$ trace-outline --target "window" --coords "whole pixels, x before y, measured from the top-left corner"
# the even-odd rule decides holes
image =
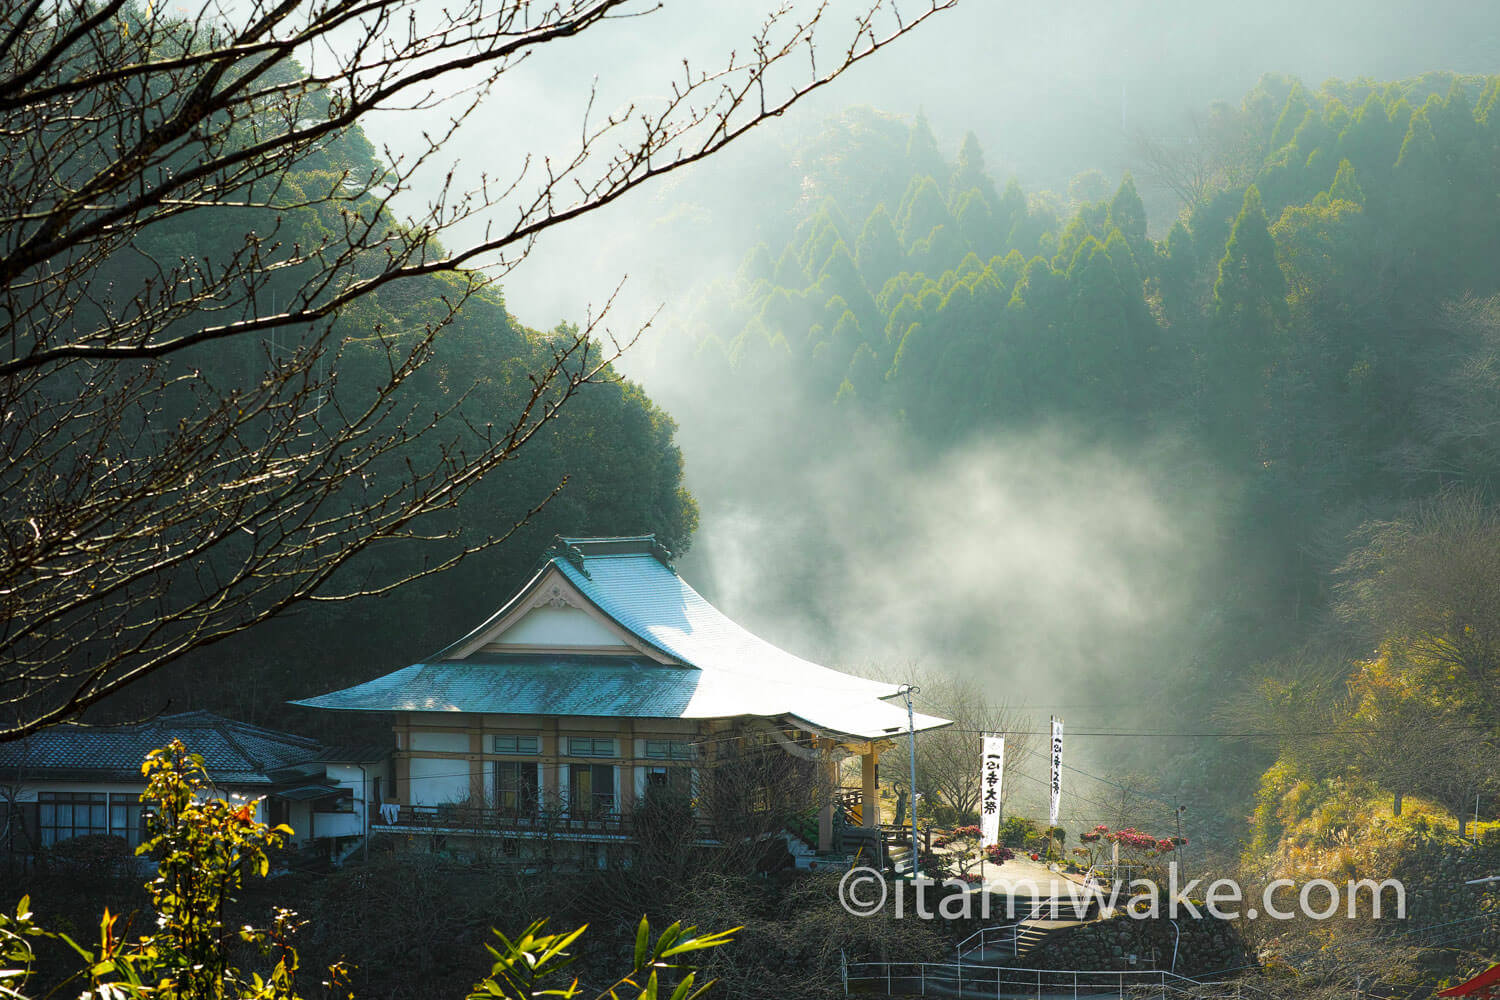
[[[133,847],[142,842],[142,822],[141,805],[136,795],[127,793],[88,793],[43,791],[38,793],[38,824],[41,843],[47,845],[78,836],[111,834],[122,837]]]
[[[694,748],[691,742],[684,740],[672,740],[648,739],[644,742],[644,757],[656,759],[689,760],[694,759]]]
[[[690,791],[690,769],[683,767],[673,767],[653,765],[646,768],[645,781],[647,795],[669,793],[675,795],[687,795]]]
[[[576,757],[615,757],[615,746],[613,738],[569,737],[567,741],[568,755]]]
[[[615,767],[609,765],[569,765],[569,797],[570,811],[575,815],[596,815],[611,812],[615,805],[614,784]]]
[[[495,764],[495,806],[506,813],[530,815],[537,809],[539,788],[537,765],[521,761],[500,761]]]
[[[538,736],[506,735],[496,735],[494,739],[494,753],[499,754],[524,755],[536,755],[540,753],[540,742]]]
[[[324,799],[317,801],[313,808],[314,812],[332,813],[355,813],[355,808],[352,790],[345,788],[340,794],[329,799]]]

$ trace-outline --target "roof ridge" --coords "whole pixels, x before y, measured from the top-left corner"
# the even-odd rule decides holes
[[[321,742],[315,738],[301,734],[268,728],[237,720],[227,718],[223,720],[237,730],[242,732],[276,739],[281,741],[306,745],[312,747],[322,747]]]
[[[239,753],[244,760],[263,772],[267,769],[266,763],[254,755],[238,741],[228,727],[222,727],[220,732],[225,741]]]
[[[654,533],[647,534],[589,537],[554,536],[553,544],[543,553],[546,559],[564,558],[587,576],[586,561],[591,558],[636,555],[648,555],[675,572],[672,562],[672,553],[659,541]]]

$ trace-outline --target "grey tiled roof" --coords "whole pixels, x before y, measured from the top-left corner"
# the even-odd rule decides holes
[[[360,711],[412,711],[660,718],[791,717],[824,731],[880,739],[906,729],[906,710],[885,700],[898,694],[898,685],[853,676],[800,658],[756,636],[724,615],[677,575],[651,536],[605,539],[561,539],[561,546],[520,594],[483,625],[431,659],[357,686],[297,702],[310,707]],[[676,662],[663,665],[643,656],[632,657],[481,650],[460,659],[447,657],[498,620],[549,573],[560,574],[602,613],[651,648]],[[917,729],[948,725],[946,720],[917,713]]]
[[[209,775],[217,783],[236,785],[269,785],[272,780],[267,772],[317,758],[325,749],[314,739],[245,724],[206,712],[187,712],[122,726],[86,726],[67,724],[50,727],[20,741],[0,744],[0,782],[53,779],[133,782],[141,780],[141,766],[148,752],[178,739],[192,752],[202,756]]]

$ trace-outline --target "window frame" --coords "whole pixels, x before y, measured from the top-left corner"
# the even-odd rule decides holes
[[[609,759],[618,757],[618,744],[615,737],[576,736],[564,736],[567,757],[599,759],[604,758]],[[589,743],[589,749],[581,751],[575,748],[575,744],[584,743]],[[606,752],[600,752],[600,744],[608,748]]]
[[[491,743],[491,752],[495,755],[525,757],[538,757],[541,753],[541,738],[539,734],[494,734]],[[528,741],[530,749],[522,749],[522,741]],[[503,746],[501,741],[510,741],[510,747]]]
[[[678,762],[696,760],[696,749],[692,741],[687,739],[661,738],[643,738],[642,757],[651,760],[673,761]]]
[[[45,847],[83,836],[118,836],[133,848],[144,841],[144,810],[137,792],[84,791],[45,789],[38,791],[36,800],[38,840]],[[67,824],[59,822],[62,808],[67,808]],[[80,808],[84,811],[84,823],[80,825],[78,818]],[[95,810],[102,810],[102,820],[95,815]]]
[[[503,813],[517,815],[532,815],[540,809],[542,784],[539,765],[532,760],[519,759],[495,761],[491,789],[495,809]],[[502,774],[513,773],[518,779],[515,787],[507,789],[502,787]],[[504,797],[507,793],[515,795],[515,802],[512,806],[505,803]]]
[[[620,807],[619,782],[619,769],[615,764],[597,763],[568,764],[567,783],[568,814],[573,817],[594,817],[616,815]],[[581,809],[577,790],[578,778],[583,771],[589,772],[588,805]],[[598,789],[596,779],[604,773],[608,774],[607,791],[602,792]],[[601,799],[605,805],[601,809]]]

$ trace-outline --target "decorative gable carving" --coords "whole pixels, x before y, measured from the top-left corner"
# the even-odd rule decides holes
[[[567,594],[563,592],[563,588],[559,584],[554,582],[548,589],[545,599],[544,604],[536,606],[543,606],[555,608],[577,608],[578,604]]]

